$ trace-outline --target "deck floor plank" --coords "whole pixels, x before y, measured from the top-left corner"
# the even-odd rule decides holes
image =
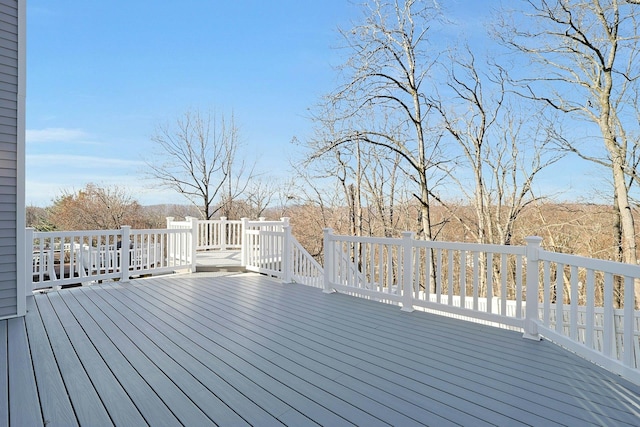
[[[367,368],[372,374],[385,369],[393,371],[389,377],[389,381],[398,381],[408,387],[412,382],[415,390],[422,390],[429,400],[439,400],[450,403],[450,411],[454,411],[454,407],[465,407],[476,419],[480,416],[484,419],[499,423],[511,422],[515,419],[526,417],[535,419],[536,415],[521,411],[501,417],[499,412],[486,408],[487,402],[483,406],[471,399],[459,396],[461,389],[455,389],[459,393],[454,393],[448,380],[431,376],[422,381],[415,382],[415,376],[423,373],[410,368],[402,369],[403,359],[401,354],[397,356],[387,354],[389,350],[396,351],[395,347],[385,348],[385,344],[379,341],[372,344],[368,343],[366,338],[362,340],[359,335],[343,338],[335,327],[325,326],[316,321],[302,318],[303,313],[296,317],[295,308],[282,309],[272,308],[272,301],[250,301],[251,308],[255,310],[262,306],[263,310],[256,313],[244,314],[249,319],[260,319],[260,324],[264,324],[271,310],[271,316],[281,317],[273,321],[274,326],[281,325],[286,329],[285,333],[299,337],[304,340],[309,336],[320,340],[317,347],[312,351],[327,353],[325,349],[335,347],[340,354],[332,357],[335,361],[344,360],[346,356],[350,356],[352,365],[359,370]],[[226,322],[233,323],[233,317],[238,318],[243,315],[235,306]],[[189,296],[189,299],[201,301],[208,296],[206,294]],[[310,322],[305,329],[300,330],[300,325],[306,321]],[[537,421],[549,423],[552,421],[540,417]],[[245,298],[243,294],[236,299]],[[380,304],[375,304],[378,309]]]
[[[68,396],[79,424],[86,425],[93,423],[97,425],[111,425],[112,421],[96,389],[74,349],[60,322],[47,299],[39,299],[36,310],[30,311],[31,315],[26,321],[30,323],[39,323],[45,328],[58,369],[65,383]],[[47,320],[42,324],[42,316]],[[51,393],[47,389],[45,393]]]
[[[324,359],[336,367],[341,364],[341,370],[350,377],[351,381],[342,379],[352,385],[354,377],[371,385],[379,384],[378,395],[391,384],[396,385],[396,394],[408,386],[412,375],[392,375],[381,384],[374,380],[379,376],[381,371],[388,369],[393,365],[398,364],[399,360],[387,357],[385,361],[385,352],[380,349],[372,350],[353,345],[361,338],[359,333],[349,339],[344,340],[339,337],[340,332],[337,328],[330,325],[324,326],[321,321],[314,320],[308,309],[295,314],[295,309],[278,308],[276,302],[266,301],[251,301],[251,306],[255,308],[261,304],[265,305],[265,309],[272,313],[262,312],[258,315],[262,325],[268,324],[270,318],[273,325],[281,325],[286,335],[296,334],[302,342],[310,348],[311,352],[308,356],[317,358],[319,364]],[[449,397],[433,389],[432,384],[427,384],[426,394],[421,395],[416,393],[419,389],[413,391],[414,397],[407,397],[415,404],[416,398],[423,401],[428,400],[432,405],[438,402],[443,406],[437,407],[439,413],[444,413],[457,422],[468,423],[475,419],[475,423],[480,424],[477,420],[478,414],[488,418],[496,415],[489,412],[485,413],[466,414],[455,408],[463,407],[472,413],[475,403],[469,402],[457,401],[455,396]],[[305,322],[310,322],[311,326],[301,327]],[[291,328],[291,324],[296,324],[298,330]],[[476,408],[481,413],[485,408]],[[502,418],[503,422],[510,421]],[[351,326],[347,325],[349,329],[353,330]],[[385,400],[384,395],[381,400]]]
[[[522,339],[522,334],[424,312],[404,313],[398,307],[340,294],[325,294],[320,290],[253,274],[200,273],[137,279],[127,283],[111,282],[38,295],[29,301],[27,318],[0,321],[0,369],[11,374],[0,377],[0,424],[20,424],[30,416],[29,425],[62,424],[73,413],[79,425],[258,425],[262,426],[351,425],[546,425],[640,425],[640,388],[549,342],[534,342]],[[24,377],[27,387],[14,390],[12,383]],[[57,398],[60,414],[49,410]],[[25,404],[14,406],[16,396],[23,396]],[[3,399],[2,386],[8,391]]]
[[[396,352],[398,356],[413,353],[417,359],[427,354],[434,354],[437,363],[441,360],[452,360],[468,366],[478,365],[478,371],[484,375],[476,380],[486,382],[487,378],[514,385],[528,393],[548,395],[553,401],[546,402],[552,405],[558,400],[563,404],[567,404],[575,397],[583,398],[587,397],[607,409],[607,403],[616,408],[620,405],[616,397],[600,392],[608,387],[612,380],[625,382],[614,375],[602,370],[599,376],[590,375],[593,370],[593,364],[568,352],[553,344],[545,341],[539,343],[520,339],[521,334],[432,315],[426,315],[431,325],[444,319],[455,324],[466,324],[470,329],[489,330],[508,339],[504,341],[505,345],[489,350],[481,348],[488,343],[498,341],[498,336],[494,339],[482,339],[475,343],[469,339],[463,340],[451,340],[451,333],[439,339],[432,332],[450,331],[451,327],[425,328],[423,322],[416,322],[416,316],[397,320],[392,323],[386,323],[384,329],[376,326],[374,333],[371,327],[371,321],[366,320],[359,324],[353,322],[353,316],[345,317],[344,313],[354,304],[370,304],[362,299],[356,302],[346,300],[345,310],[339,310],[332,313],[332,317],[338,324],[343,318],[350,321],[347,336],[357,330],[356,338],[372,343],[376,349],[386,344],[378,341],[377,337],[384,337],[394,344],[388,349],[391,353]],[[580,392],[572,397],[572,388],[567,388],[563,376],[568,381],[578,381],[581,387],[574,388]],[[282,310],[274,303],[269,303],[270,307],[277,312],[296,317],[295,308],[291,310]],[[539,365],[536,369],[519,370],[513,369],[517,361],[526,363],[528,367]],[[640,398],[636,395],[630,395],[631,407],[640,408]],[[627,386],[640,392],[640,388],[627,382]],[[551,365],[546,369],[543,363],[546,359]],[[614,416],[616,411],[609,411],[608,416]],[[439,368],[447,370],[449,363]],[[455,338],[463,334],[454,333]],[[477,337],[477,334],[472,334],[470,338]],[[404,342],[394,338],[403,338]],[[420,319],[426,316],[423,312]],[[336,298],[344,298],[341,294]],[[326,316],[326,310],[321,315]],[[286,324],[286,319],[280,320]],[[566,411],[564,405],[561,410]],[[535,356],[532,360],[530,354]]]
[[[389,349],[383,347],[387,344],[375,341],[371,344],[367,342],[370,338],[363,339],[359,336],[349,339],[344,339],[335,327],[324,327],[311,319],[303,319],[294,313],[288,313],[292,309],[288,310],[273,308],[270,302],[251,301],[251,307],[256,308],[263,304],[265,311],[246,315],[250,318],[254,316],[262,320],[270,318],[267,311],[273,310],[270,316],[283,316],[285,317],[273,320],[273,325],[285,325],[287,333],[297,335],[303,339],[307,336],[317,337],[323,336],[314,351],[322,351],[333,346],[339,349],[345,349],[342,355],[334,358],[339,361],[344,355],[351,356],[353,365],[358,365],[361,369],[364,363],[371,363],[371,370],[375,372],[385,368],[384,364],[397,365],[402,363],[402,355],[396,356],[388,354]],[[307,321],[311,322],[306,329],[299,330],[299,325]],[[411,378],[413,375],[399,375],[399,377]],[[468,406],[472,406],[474,402],[464,402]],[[354,346],[354,342],[363,346]],[[395,347],[390,347],[391,351],[395,351]],[[444,386],[449,387],[445,382]],[[373,337],[374,341],[378,337]],[[490,416],[489,412],[485,416]],[[231,322],[232,318],[227,320]]]
[[[203,365],[196,366],[192,373],[187,368],[190,362],[184,358],[178,358],[177,354],[185,354],[183,349],[174,347],[173,343],[164,336],[154,335],[150,329],[140,330],[134,321],[138,316],[112,299],[108,301],[102,297],[106,292],[96,292],[94,286],[73,294],[87,311],[91,311],[95,305],[105,316],[96,316],[95,319],[110,337],[124,334],[144,355],[152,363],[160,369],[168,378],[172,379],[185,395],[190,397],[200,410],[208,416],[210,420],[223,425],[240,425],[246,423],[241,417],[227,406],[201,382],[193,374],[198,374]],[[168,387],[163,393],[168,393],[171,407],[189,404],[175,397],[182,395]],[[182,420],[185,424],[203,423],[202,419]],[[127,343],[124,339],[120,339],[118,348],[127,348]],[[125,354],[128,360],[133,359]],[[113,329],[116,324],[118,329]]]
[[[34,407],[33,403],[39,401],[37,388],[31,360],[29,346],[24,317],[7,319],[8,333],[8,363],[10,367],[8,376],[9,416],[9,426],[43,426],[42,414],[39,406]]]
[[[88,336],[94,342],[102,342],[96,346],[103,348],[114,346],[122,356],[122,361],[128,362],[135,371],[153,391],[161,401],[151,402],[149,410],[157,411],[163,417],[172,413],[183,425],[206,425],[212,421],[189,399],[188,394],[197,394],[203,390],[201,383],[189,384],[190,389],[182,391],[168,375],[175,374],[176,382],[184,374],[184,370],[177,372],[165,372],[142,352],[140,348],[143,343],[130,340],[120,328],[127,328],[128,324],[116,325],[117,319],[111,319],[103,312],[102,308],[97,306],[80,292],[66,293],[65,302],[69,308],[80,321],[87,326]],[[131,396],[136,406],[142,407],[147,403],[149,394],[146,390]],[[108,337],[109,342],[103,341],[104,337]],[[156,421],[150,422],[155,426]]]
[[[94,376],[92,370],[87,370],[93,379],[99,377],[108,376],[110,381],[113,376],[120,385],[130,402],[129,404],[135,407],[144,420],[136,421],[155,426],[174,426],[180,423],[178,419],[168,408],[145,379],[134,367],[135,361],[129,361],[113,343],[91,316],[74,305],[73,291],[64,293],[50,293],[49,298],[58,315],[64,319],[77,321],[82,327],[82,338],[84,342],[79,344],[86,348],[90,348],[97,354],[93,357],[101,357],[110,373],[105,372]],[[133,424],[131,419],[126,422]],[[135,412],[131,415],[136,416]]]
[[[9,397],[8,378],[9,371],[8,360],[8,320],[0,320],[0,425],[6,426],[9,425],[9,402],[8,395]],[[6,399],[1,397],[6,396]]]
[[[305,425],[309,420],[285,402],[273,396],[250,379],[234,366],[217,357],[206,349],[209,345],[208,340],[196,331],[181,327],[170,317],[157,317],[149,310],[149,306],[135,294],[125,288],[118,289],[105,285],[103,290],[108,292],[113,298],[123,304],[136,313],[164,336],[170,336],[175,345],[184,350],[185,359],[197,362],[196,369],[200,378],[208,383],[211,388],[234,410],[250,420],[255,425],[271,425],[271,418],[275,420],[286,414],[286,419],[296,420],[295,425]]]
[[[25,317],[27,332],[29,337],[32,359],[40,362],[33,364],[35,378],[39,389],[44,389],[48,392],[39,395],[44,422],[48,426],[70,427],[78,424],[76,417],[70,402],[68,393],[58,367],[47,335],[36,305],[33,299],[28,299],[26,309],[35,315]]]
[[[64,379],[71,403],[80,425],[103,425],[122,424],[130,420],[144,424],[145,422],[120,385],[115,379],[99,354],[89,342],[80,325],[71,317],[60,315],[54,310],[48,295],[40,295],[36,300],[38,310],[41,316],[55,356],[58,367]]]
[[[385,405],[384,400],[375,400],[368,394],[362,394],[350,388],[335,382],[335,377],[343,374],[329,366],[312,362],[313,353],[309,350],[295,360],[290,357],[295,357],[291,347],[287,347],[277,331],[272,333],[268,331],[262,336],[255,331],[267,331],[251,318],[243,318],[237,310],[237,317],[225,312],[214,305],[214,299],[207,301],[206,295],[194,295],[198,297],[200,303],[205,303],[200,309],[193,311],[200,316],[217,323],[216,330],[230,340],[234,340],[238,344],[249,350],[253,349],[274,364],[299,378],[304,378],[318,387],[333,394],[340,399],[345,400],[380,419],[393,425],[415,425],[422,424],[415,419],[411,418],[403,412],[395,410]],[[182,304],[179,300],[182,296],[189,297],[189,290],[179,294],[174,293],[167,287],[157,287],[156,292],[164,294],[168,296],[172,295],[176,304]],[[426,415],[423,411],[421,417]]]
[[[460,380],[471,378],[476,380],[476,388],[481,388],[489,391],[493,401],[496,394],[495,389],[491,391],[491,386],[502,389],[502,398],[506,400],[486,403],[488,408],[492,408],[498,412],[506,408],[512,412],[505,415],[520,418],[524,414],[512,410],[520,406],[529,407],[533,404],[546,406],[544,413],[545,418],[537,418],[541,422],[552,422],[549,418],[561,422],[564,418],[569,418],[598,423],[602,416],[615,420],[635,424],[638,416],[637,395],[631,395],[631,402],[628,407],[629,411],[620,411],[603,404],[598,395],[592,397],[591,401],[585,399],[584,391],[580,390],[577,395],[562,402],[563,396],[557,392],[548,397],[544,388],[531,389],[528,381],[513,382],[511,375],[514,371],[514,366],[519,366],[519,361],[531,350],[547,346],[548,350],[557,351],[572,357],[573,360],[568,360],[563,363],[587,366],[591,371],[594,367],[589,363],[569,353],[550,343],[536,343],[520,339],[520,335],[507,331],[488,328],[497,331],[501,334],[506,334],[511,343],[519,343],[520,347],[518,356],[507,365],[498,366],[498,378],[494,378],[493,383],[488,382],[492,377],[486,378],[486,367],[490,361],[474,360],[474,350],[470,349],[466,359],[457,365],[478,365],[476,370],[466,370]],[[443,370],[447,374],[440,380],[447,382],[461,374],[450,368],[451,356],[456,356],[456,350],[452,349],[441,358],[436,358],[430,362],[431,367],[435,364],[436,374]],[[288,325],[302,321],[300,316],[296,318],[295,306],[287,306],[279,310],[275,301],[264,302],[269,308],[282,315],[291,317],[277,320],[278,324]],[[376,350],[384,349],[384,343],[376,341],[378,334],[362,338],[366,331],[356,331],[355,338],[373,343],[371,347],[365,354],[373,354]],[[396,348],[403,348],[401,343],[395,343],[386,350],[392,353],[396,352],[396,357],[402,357],[403,351],[397,352]],[[604,375],[601,386],[608,386],[610,373],[603,371]],[[373,314],[377,316],[379,309],[375,303],[358,300],[358,304],[373,305],[377,307]],[[349,307],[353,310],[351,298],[341,295],[336,295],[337,298],[348,298]],[[493,356],[493,359],[499,359],[502,351],[499,347]],[[411,342],[405,344],[410,345],[405,350],[416,345],[415,337],[411,337]],[[349,335],[353,339],[353,323],[349,323]],[[560,381],[565,393],[572,390]],[[466,385],[459,383],[455,385],[464,392]],[[528,414],[529,418],[535,421],[537,414]],[[396,336],[398,330],[402,330],[402,325],[395,325]],[[317,331],[310,331],[309,336],[318,336]],[[258,306],[259,301],[251,301],[252,307]],[[265,319],[264,313],[260,313],[256,318]],[[586,404],[590,409],[585,416],[584,408]],[[435,347],[431,346],[425,350],[433,351]],[[305,310],[300,315],[308,314],[309,310]],[[244,298],[250,290],[241,294]],[[588,376],[590,371],[585,371],[583,375]],[[336,330],[330,330],[332,335],[336,334]],[[608,401],[613,402],[615,398],[610,397]],[[488,329],[480,325],[473,326]],[[429,341],[419,340],[423,344]],[[475,393],[475,389],[471,389],[471,393]],[[392,358],[389,363],[395,363]],[[517,397],[512,400],[512,394]],[[562,400],[559,404],[556,399]],[[339,319],[334,318],[338,324]],[[506,374],[499,372],[504,370]],[[327,313],[323,311],[324,317]],[[404,319],[399,320],[404,323]]]
[[[191,293],[189,289],[174,295],[184,295],[187,300],[205,301],[210,311],[214,311],[220,319],[217,330],[222,333],[226,328],[229,336],[241,336],[243,345],[249,347],[257,344],[265,348],[277,358],[271,362],[282,361],[283,366],[297,370],[299,376],[310,377],[314,374],[314,383],[324,382],[329,390],[331,384],[326,380],[332,380],[346,388],[333,391],[345,398],[351,397],[350,401],[355,402],[354,396],[362,396],[370,401],[359,399],[365,404],[375,403],[376,409],[371,411],[379,417],[397,425],[409,424],[422,419],[438,420],[439,425],[451,424],[451,419],[443,418],[437,413],[445,413],[456,422],[482,424],[476,417],[457,414],[452,406],[439,405],[431,400],[427,406],[436,405],[438,411],[430,412],[416,404],[397,399],[395,395],[386,392],[384,388],[376,387],[358,379],[357,374],[362,370],[354,366],[361,363],[362,359],[355,359],[352,365],[344,364],[343,359],[348,356],[346,352],[337,350],[331,351],[329,343],[317,344],[313,341],[307,342],[309,336],[313,336],[313,331],[306,330],[296,331],[296,325],[301,319],[295,319],[289,322],[291,329],[279,330],[277,325],[270,329],[268,317],[253,317],[242,312],[241,306],[227,307],[228,313],[223,305],[216,305],[216,294],[208,296],[212,298],[207,302],[207,295]],[[170,287],[157,288],[157,292],[175,292]],[[351,380],[336,381],[346,374],[351,374]],[[206,316],[208,312],[206,308],[201,308],[201,315]],[[393,409],[388,408],[389,400],[394,402]],[[303,367],[307,371],[299,371],[298,366]],[[240,302],[242,296],[235,299]]]
[[[447,381],[463,374],[465,380],[475,381],[477,385],[493,386],[504,392],[503,397],[510,399],[513,389],[524,390],[520,395],[527,400],[502,402],[510,406],[529,406],[532,401],[545,406],[552,412],[546,415],[557,419],[554,415],[565,414],[568,410],[572,416],[580,419],[584,411],[582,407],[570,405],[572,398],[567,398],[565,393],[533,384],[534,373],[519,381],[514,381],[514,376],[520,372],[513,370],[514,363],[506,364],[507,358],[500,358],[494,352],[488,360],[478,358],[478,354],[471,349],[468,353],[460,351],[459,344],[453,344],[457,347],[443,352],[440,346],[433,346],[430,340],[416,340],[414,336],[408,335],[408,340],[395,339],[403,325],[395,325],[396,334],[380,333],[378,328],[374,331],[365,323],[359,326],[352,321],[349,325],[348,338],[357,329],[356,339],[361,341],[364,345],[370,345],[370,349],[364,349],[365,353],[370,353],[376,350],[386,350],[393,359],[406,360],[410,363],[429,363],[433,368],[446,374]],[[289,324],[296,319],[295,307],[288,310],[279,309],[275,303],[267,302],[268,309],[273,310],[275,315],[286,316],[274,321],[279,324]],[[601,401],[601,395],[590,396],[593,401],[599,402],[598,409],[611,418],[619,414]],[[458,372],[452,367],[452,356],[459,365],[470,366],[478,365],[476,369]],[[522,342],[532,348],[538,348],[542,345],[554,345],[547,343]],[[340,324],[341,313],[335,313],[334,320]],[[511,334],[511,341],[519,341],[519,334]],[[320,336],[316,331],[309,331],[310,336]],[[310,312],[306,311],[307,316],[305,320],[309,320]],[[329,334],[340,333],[332,329]],[[261,313],[259,318],[266,318],[265,314]],[[259,303],[251,302],[253,308]],[[424,356],[429,353],[429,360]],[[492,397],[497,396],[494,391]],[[383,337],[385,341],[378,339]],[[581,398],[585,397],[583,392]],[[439,352],[441,357],[437,357]]]
[[[174,301],[158,295],[157,289],[137,287],[133,289],[141,298],[145,298],[153,306],[152,311],[155,315],[161,318],[169,315],[180,323],[188,331],[195,330],[207,339],[206,348],[218,357],[226,361],[229,365],[236,366],[263,388],[283,401],[288,403],[313,420],[322,420],[329,425],[347,425],[352,423],[349,418],[359,423],[369,422],[373,425],[381,424],[381,421],[337,398],[322,391],[315,386],[288,373],[259,355],[253,354],[231,340],[227,339],[191,310],[176,309]]]

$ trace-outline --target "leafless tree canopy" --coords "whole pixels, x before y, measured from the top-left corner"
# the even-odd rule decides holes
[[[638,61],[640,36],[638,25],[640,10],[635,1],[602,0],[528,0],[524,11],[513,11],[502,23],[502,30],[498,34],[503,42],[518,52],[524,53],[538,67],[532,67],[530,73],[524,72],[519,81],[524,96],[536,100],[585,123],[591,123],[599,132],[599,138],[589,140],[590,144],[581,144],[576,135],[564,134],[559,138],[562,148],[609,170],[613,185],[613,204],[618,216],[615,229],[619,245],[619,259],[632,263],[637,263],[637,248],[635,240],[635,226],[630,197],[630,188],[636,183],[638,118],[637,105],[640,72],[637,66]]]
[[[253,168],[247,168],[244,161],[240,158],[238,150],[241,144],[239,132],[232,115],[230,120],[225,119],[224,115],[188,111],[173,124],[159,126],[152,139],[157,145],[157,149],[147,164],[149,176],[163,186],[184,195],[189,201],[199,208],[203,219],[209,219],[219,212],[224,215],[229,213],[234,202],[246,190],[253,175]]]
[[[538,123],[530,123],[531,107],[517,103],[508,88],[509,80],[507,68],[494,61],[479,61],[470,49],[435,50],[431,39],[438,36],[436,28],[446,22],[438,3],[429,1],[395,1],[373,0],[365,3],[363,21],[340,33],[351,56],[339,70],[346,82],[327,96],[315,111],[316,136],[305,142],[308,149],[307,165],[313,163],[328,176],[336,177],[343,204],[350,207],[351,231],[356,234],[363,233],[363,221],[358,218],[364,207],[395,215],[396,196],[406,206],[407,194],[419,203],[420,208],[414,213],[419,233],[428,239],[437,239],[447,222],[456,221],[464,226],[469,236],[482,243],[510,243],[515,221],[527,204],[537,199],[533,192],[534,178],[562,155],[551,152],[553,119],[541,108],[536,109]],[[457,200],[452,194],[464,195],[475,207],[475,216],[459,215]],[[451,214],[448,218],[434,218],[433,207],[442,207]],[[387,236],[395,227],[392,215],[383,227]],[[383,171],[388,178],[389,185],[374,177]]]
[[[386,2],[377,0],[368,3],[363,23],[341,31],[345,44],[351,55],[340,71],[346,76],[346,83],[327,96],[315,117],[318,126],[328,131],[319,133],[319,138],[308,142],[312,151],[311,158],[318,158],[332,151],[331,155],[340,163],[339,153],[354,151],[352,147],[364,144],[376,146],[385,151],[395,153],[392,157],[396,169],[402,166],[408,179],[416,183],[413,195],[421,206],[420,232],[427,238],[432,238],[433,228],[430,219],[430,210],[432,193],[436,180],[432,175],[441,160],[434,155],[439,149],[439,136],[426,130],[428,106],[425,85],[435,58],[428,45],[429,25],[440,16],[436,2],[426,1]],[[361,182],[356,182],[354,188],[362,189]],[[356,172],[362,166],[355,165]],[[355,202],[352,194],[350,204]]]

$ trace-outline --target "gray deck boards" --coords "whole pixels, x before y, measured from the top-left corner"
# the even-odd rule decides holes
[[[8,373],[8,356],[7,352],[8,348],[7,343],[8,343],[7,330],[7,321],[2,321],[0,324],[0,373]],[[8,398],[0,398],[0,425],[8,425],[9,421],[9,403]],[[0,374],[0,396],[8,396],[9,387],[8,384],[8,374]]]
[[[9,415],[9,420],[11,424],[22,425],[40,425],[43,423],[41,413],[33,410],[33,402],[38,402],[38,396],[31,362],[30,351],[25,327],[24,318],[15,318],[7,320],[8,336],[7,335],[8,348],[8,366],[10,374],[8,377]]]
[[[135,280],[129,283],[108,283],[41,294],[29,299],[27,317],[0,322],[0,425],[261,425],[436,425],[581,425],[640,425],[640,388],[547,341],[537,342],[522,339],[518,333],[421,312],[403,313],[398,307],[293,284],[284,285],[275,280],[254,274],[227,275],[200,273]]]

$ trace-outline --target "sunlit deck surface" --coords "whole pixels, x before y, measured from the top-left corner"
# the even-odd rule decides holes
[[[116,282],[62,290],[29,298],[27,317],[0,321],[0,425],[30,426],[111,425],[258,425],[397,425],[474,425],[558,425],[640,425],[640,388],[546,341],[534,342],[520,338],[522,334],[421,312],[403,313],[398,307],[279,281],[253,274],[196,273],[135,280],[124,284]]]
[[[241,252],[238,250],[213,250],[211,251],[198,251],[196,257],[196,271],[201,272],[233,272],[244,271],[244,269],[241,265]]]

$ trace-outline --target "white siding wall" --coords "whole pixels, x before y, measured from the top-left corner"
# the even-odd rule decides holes
[[[18,266],[23,264],[19,260],[17,228],[24,222],[18,220],[19,215],[24,215],[24,207],[18,206],[23,197],[18,197],[22,184],[20,165],[24,163],[18,160],[24,151],[19,146],[20,122],[18,115],[18,105],[20,101],[18,88],[20,79],[18,70],[20,61],[19,54],[19,4],[18,0],[0,0],[0,318],[19,315],[19,305]]]

